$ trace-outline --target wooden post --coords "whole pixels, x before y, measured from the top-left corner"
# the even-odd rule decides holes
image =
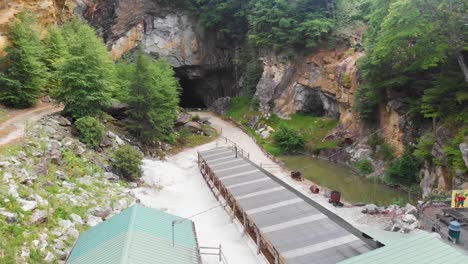
[[[244,224],[243,236],[247,233],[248,223],[246,214],[244,212],[243,217],[243,226]]]
[[[231,218],[231,222],[233,222],[235,217],[236,211],[236,205],[237,204],[233,203],[232,212],[233,210]]]
[[[257,248],[257,254],[260,254],[261,248],[261,242],[260,233],[258,229],[255,229],[256,231]]]

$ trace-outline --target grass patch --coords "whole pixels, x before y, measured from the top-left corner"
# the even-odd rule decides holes
[[[241,97],[236,97],[231,100],[231,104],[227,112],[226,113],[227,116],[236,121],[241,123],[245,120],[244,116],[246,115],[250,115],[259,114],[259,112],[251,109],[252,101],[251,97],[245,96],[239,96]]]
[[[203,134],[198,134],[192,133],[187,129],[183,128],[179,133],[179,138],[178,136],[177,144],[171,149],[170,154],[175,154],[187,148],[193,148],[197,146],[205,144],[210,142],[217,138],[219,134],[215,129],[208,125],[202,125]]]
[[[324,140],[324,138],[331,130],[337,126],[339,121],[328,118],[297,114],[290,116],[290,119],[283,119],[274,114],[268,119],[262,118],[258,123],[272,127],[276,132],[281,126],[285,126],[294,130],[295,130],[306,138],[305,151],[318,154],[323,149],[334,148],[338,146],[340,142],[335,140]],[[274,141],[272,136],[267,139],[263,139],[255,133],[255,130],[247,126],[248,120],[255,116],[259,116],[262,114],[252,108],[253,103],[251,98],[245,96],[232,98],[230,109],[226,113],[226,115],[240,124],[253,136],[266,151],[275,156],[279,156],[284,154],[280,147]]]

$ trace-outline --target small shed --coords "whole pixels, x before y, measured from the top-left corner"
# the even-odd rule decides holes
[[[166,264],[201,264],[199,249],[193,222],[189,220],[157,210],[145,207],[139,204],[135,204],[131,207],[90,229],[80,235],[69,256],[66,263],[71,264],[145,264],[149,263]]]

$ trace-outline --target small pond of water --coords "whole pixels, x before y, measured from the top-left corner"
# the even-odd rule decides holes
[[[368,203],[373,203],[381,206],[388,205],[395,203],[398,199],[405,203],[409,201],[414,203],[414,197],[409,199],[408,193],[395,189],[362,176],[359,176],[346,166],[307,156],[284,156],[280,158],[289,169],[301,171],[304,177],[317,184],[331,190],[335,190],[340,192],[343,199],[350,203],[355,203],[359,202]]]

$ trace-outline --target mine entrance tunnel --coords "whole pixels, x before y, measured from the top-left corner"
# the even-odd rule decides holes
[[[237,87],[233,69],[228,68],[209,70],[205,70],[195,67],[179,67],[181,68],[174,68],[176,76],[179,80],[180,88],[181,86],[180,106],[184,108],[208,108],[217,98],[228,96],[234,96],[239,92],[239,88]]]
[[[185,77],[179,77],[179,82],[181,89],[180,102],[180,106],[184,108],[206,108],[207,106],[204,99],[203,91],[199,89],[202,81],[197,79],[193,80],[189,79]]]

